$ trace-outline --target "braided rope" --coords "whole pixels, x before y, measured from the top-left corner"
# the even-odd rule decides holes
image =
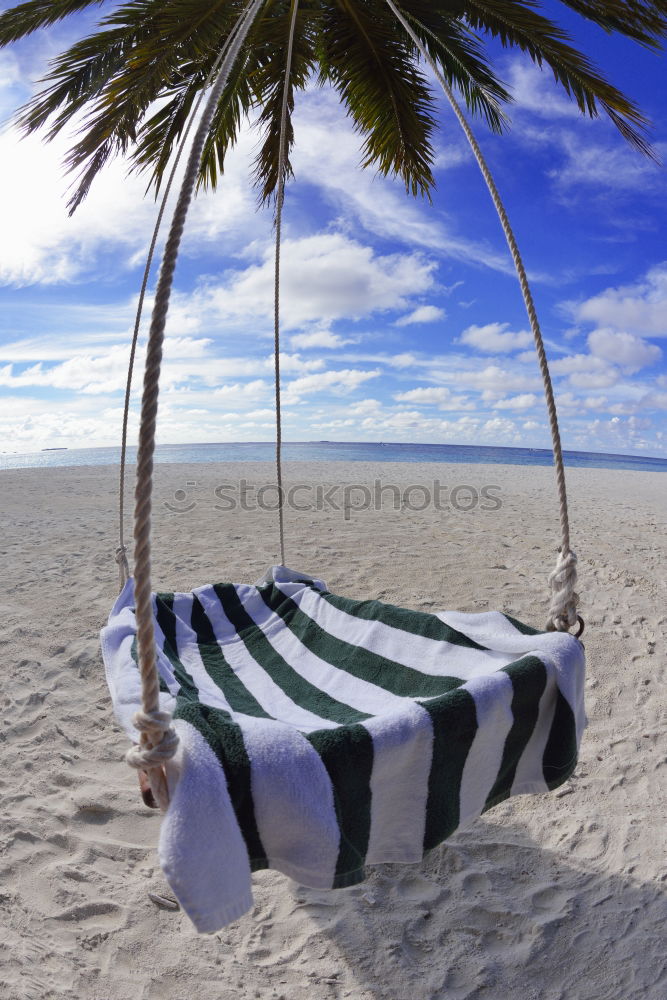
[[[147,347],[137,461],[137,480],[135,494],[135,600],[139,667],[142,687],[142,712],[138,713],[135,722],[141,733],[141,743],[129,751],[128,763],[147,772],[157,802],[165,803],[168,798],[165,775],[161,765],[175,753],[178,739],[172,727],[170,714],[159,711],[159,686],[154,637],[151,576],[151,506],[153,464],[162,349],[169,301],[179,247],[189,206],[199,172],[203,148],[216,108],[232,67],[264,0],[252,0],[240,15],[238,32],[225,57],[195,134],[165,247],[156,292]]]
[[[281,407],[280,366],[280,275],[282,211],[284,195],[286,149],[286,127],[290,77],[295,29],[298,6],[298,0],[293,0],[288,42],[282,100],[279,142],[278,179],[275,214],[275,257],[274,280],[274,365],[276,432],[276,478],[278,493],[278,514],[280,555],[281,565],[285,565],[284,520],[284,498],[282,482],[282,430]]]
[[[140,290],[133,331],[125,390],[119,480],[119,499],[118,510],[119,540],[115,555],[116,561],[119,567],[119,590],[122,590],[130,576],[130,572],[124,536],[124,504],[129,412],[136,351],[145,297],[156,245],[164,214],[175,176],[191,130],[206,92],[211,84],[240,27],[240,18],[225,41],[211,68],[189,116],[186,126],[178,146],[176,154],[161,201],[148,252]]]
[[[557,414],[551,378],[534,301],[520,252],[504,206],[494,180],[475,137],[445,78],[408,22],[391,0],[385,1],[406,31],[437,78],[467,138],[481,171],[494,204],[514,263],[533,336],[544,387],[553,448],[559,506],[561,541],[556,567],[548,577],[551,593],[551,601],[547,622],[547,630],[567,631],[578,622],[577,611],[578,596],[574,590],[576,583],[576,556],[570,547],[570,534],[565,475]]]

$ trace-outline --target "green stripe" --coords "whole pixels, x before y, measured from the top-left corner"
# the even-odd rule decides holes
[[[364,879],[364,867],[370,834],[371,814],[371,790],[370,785],[373,763],[373,742],[370,734],[362,725],[352,725],[333,730],[319,730],[306,736],[321,757],[332,783],[335,809],[340,833],[340,843],[333,888],[339,888],[356,884]]]
[[[436,641],[449,643],[481,651],[487,649],[464,634],[454,629],[432,614],[406,609],[376,600],[358,600],[341,597],[330,592],[321,590],[309,583],[309,589],[339,610],[363,621],[375,621],[411,634]]]
[[[241,728],[226,711],[201,704],[195,704],[179,698],[173,718],[185,720],[198,730],[216,756],[225,774],[231,802],[248,851],[252,869],[268,868],[268,859],[258,831],[252,795],[251,766],[245,746]],[[223,836],[223,831],[204,831],[205,836]]]
[[[176,616],[173,610],[174,593],[157,593],[156,598],[156,620],[164,635],[163,651],[171,664],[176,678],[180,686],[176,696],[194,702],[199,701],[199,692],[191,676],[179,658],[176,634]]]
[[[241,681],[225,658],[215,635],[210,621],[201,603],[195,595],[193,603],[192,618],[192,627],[196,633],[200,655],[207,673],[222,692],[232,711],[256,717],[272,718]]]
[[[539,703],[547,683],[547,674],[545,666],[537,656],[527,656],[501,669],[510,677],[513,687],[511,709],[513,717],[513,724],[507,736],[497,777],[485,803],[483,812],[509,797],[519,760],[534,731],[539,712]]]
[[[229,788],[231,801],[254,869],[269,866],[257,827],[251,790],[251,765],[246,751],[241,728],[224,709],[207,707],[199,701],[199,691],[179,656],[176,627],[176,616],[173,610],[174,594],[156,594],[157,621],[165,636],[164,651],[170,661],[180,685],[174,715],[174,719],[182,719],[194,726],[206,741],[222,766]]]
[[[300,609],[296,603],[272,584],[258,589],[266,605],[280,617],[301,642],[312,652],[339,669],[396,695],[417,698],[427,698],[438,697],[464,683],[464,679],[448,676],[440,677],[425,674],[333,636],[327,632],[313,619]]]
[[[434,734],[432,763],[429,777],[424,842],[424,851],[430,850],[449,836],[457,829],[460,821],[460,791],[463,769],[477,730],[477,722],[475,702],[471,694],[462,687],[437,699],[423,703],[431,718]]]
[[[139,669],[138,650],[138,646],[136,634],[132,641],[130,655],[138,670]],[[173,694],[160,674],[159,676],[159,691],[162,693]]]
[[[519,632],[525,635],[534,635],[543,634],[543,630],[539,630],[531,626],[527,625],[511,616],[503,613],[503,615]]]
[[[543,757],[542,765],[544,778],[549,789],[553,789],[564,783],[574,770],[577,762],[576,725],[572,709],[560,690],[558,690],[555,712]]]
[[[370,716],[334,698],[311,683],[295,670],[274,648],[261,629],[247,613],[234,586],[230,584],[218,584],[213,587],[225,613],[250,654],[267,674],[285,693],[294,703],[323,719],[343,724],[356,723]]]

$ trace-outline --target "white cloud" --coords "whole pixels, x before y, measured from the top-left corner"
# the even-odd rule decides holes
[[[667,392],[651,392],[644,397],[641,401],[642,408],[649,409],[667,410]]]
[[[429,387],[418,387],[407,391],[396,393],[393,398],[398,402],[403,402],[426,405],[436,405],[443,410],[454,410],[471,409],[473,405],[467,397],[454,395],[446,386],[433,386]]]
[[[561,91],[556,89],[551,73],[523,60],[513,60],[509,66],[508,82],[514,101],[513,107],[520,111],[528,111],[540,117],[549,119],[580,118],[580,113],[575,102],[567,98]]]
[[[613,145],[587,144],[583,142],[579,131],[561,130],[557,136],[558,142],[566,157],[564,164],[551,170],[548,175],[562,188],[569,188],[574,186],[632,192],[643,191],[658,187],[663,179],[658,166],[652,161],[639,155],[630,146],[619,143]],[[663,156],[666,148],[664,143],[656,143],[654,149],[659,156]]]
[[[644,279],[634,284],[608,289],[572,307],[578,320],[633,333],[661,337],[667,336],[667,261],[649,270]]]
[[[298,400],[300,396],[331,392],[335,394],[345,394],[352,391],[364,382],[381,375],[379,370],[365,370],[344,369],[336,371],[332,370],[295,379],[287,384],[285,388],[285,398],[288,403]]]
[[[66,346],[59,356],[65,355],[66,360],[56,364],[35,363],[20,369],[12,363],[0,367],[0,385],[13,389],[31,386],[92,394],[121,392],[125,388],[129,351],[128,344],[114,344],[97,351],[84,352],[79,344],[76,353],[69,353]],[[178,385],[181,391],[193,386],[217,388],[229,378],[252,377],[263,374],[272,376],[274,369],[273,355],[241,358],[216,356],[214,342],[206,338],[166,338],[161,376],[162,391],[166,392]],[[318,370],[325,366],[322,359],[303,359],[297,354],[280,354],[282,375],[300,375]],[[134,385],[136,393],[140,386],[145,354],[145,344],[140,344],[136,353]],[[203,401],[205,396],[201,392],[199,398]]]
[[[263,401],[267,398],[272,387],[264,381],[260,379],[244,383],[227,384],[214,390],[214,397],[227,407],[241,407]]]
[[[494,409],[521,410],[531,409],[538,401],[538,396],[530,392],[512,397],[502,399],[494,403]]]
[[[597,371],[607,371],[608,365],[602,358],[589,354],[576,354],[550,361],[549,366],[552,374],[563,375],[569,375],[573,373]]]
[[[527,376],[496,365],[488,365],[484,369],[471,371],[459,375],[457,379],[459,384],[464,384],[466,388],[474,388],[483,392],[483,398],[487,401],[492,401],[497,398],[501,398],[508,392],[523,392],[541,388],[541,380],[535,376]]]
[[[158,210],[152,197],[145,197],[146,177],[127,174],[127,163],[120,158],[107,165],[98,176],[88,197],[72,218],[68,218],[66,204],[72,175],[65,176],[62,166],[69,140],[61,136],[49,143],[37,135],[22,138],[14,127],[0,134],[0,161],[3,165],[3,184],[0,190],[0,215],[4,237],[0,243],[0,284],[51,284],[90,280],[105,250],[105,268],[126,269],[143,263]],[[218,192],[201,194],[191,206],[183,242],[183,253],[200,252],[203,243],[214,243],[224,231],[226,252],[232,252],[256,236],[265,235],[271,230],[268,213],[257,213],[255,199],[249,180],[254,141],[249,129],[243,129],[237,148],[228,155]],[[162,235],[166,232],[172,208],[168,207]]]
[[[461,343],[486,353],[506,353],[527,347],[534,341],[530,331],[508,331],[509,324],[495,322],[482,326],[472,325],[463,331],[460,338]]]
[[[281,287],[282,323],[285,330],[295,330],[317,323],[328,324],[342,318],[358,320],[379,312],[405,308],[412,296],[422,294],[432,288],[436,264],[417,253],[379,255],[370,247],[339,233],[321,233],[316,235],[284,241],[282,251]],[[208,287],[199,294],[203,307],[212,311],[222,320],[247,325],[248,320],[269,323],[273,315],[274,264],[272,246],[267,246],[262,263],[232,273],[225,284]]]
[[[404,401],[427,404],[437,404],[447,401],[451,396],[451,391],[446,387],[442,386],[421,387],[395,394],[394,399],[402,402]]]
[[[633,374],[642,368],[656,364],[662,357],[662,352],[658,346],[650,344],[636,335],[607,328],[600,328],[590,333],[588,337],[588,345],[592,354],[604,360],[619,365],[626,374]]]
[[[559,413],[579,414],[582,409],[604,411],[607,407],[607,397],[603,395],[599,395],[587,397],[576,396],[572,391],[562,391],[557,394],[556,402]]]
[[[351,338],[345,338],[328,330],[317,330],[310,333],[305,333],[293,335],[290,339],[290,343],[293,348],[300,349],[322,348],[323,349],[335,349],[346,345],[353,342]]]
[[[3,49],[0,53],[0,90],[13,88],[21,79],[21,75],[18,60],[13,52]]]
[[[127,360],[126,348],[114,347],[99,357],[78,356],[51,367],[38,363],[20,372],[15,372],[12,365],[7,365],[0,369],[0,385],[12,388],[32,386],[36,387],[74,390],[84,393],[106,393],[121,389],[124,383]]]
[[[383,404],[379,400],[372,398],[367,398],[349,407],[349,412],[355,416],[365,416],[376,413],[382,410]]]
[[[608,369],[598,372],[574,372],[569,377],[569,382],[572,387],[588,390],[609,388],[617,384],[620,379],[620,374],[617,369],[609,367]]]
[[[417,357],[413,354],[409,352],[405,352],[385,358],[386,363],[392,367],[399,369],[404,369],[414,366],[418,361]]]
[[[395,325],[400,327],[413,324],[431,323],[445,318],[446,314],[445,310],[439,307],[432,305],[423,305],[396,320]]]

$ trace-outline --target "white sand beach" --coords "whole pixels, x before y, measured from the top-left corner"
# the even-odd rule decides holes
[[[147,894],[167,891],[155,854],[161,816],[142,805],[135,775],[122,760],[128,742],[112,716],[97,637],[116,596],[116,467],[9,470],[0,473],[3,493],[0,705],[0,996],[9,1000],[321,1000],[467,1000],[663,1000],[667,997],[666,738],[667,626],[667,476],[657,473],[573,469],[568,472],[573,546],[579,556],[581,611],[586,621],[588,727],[575,777],[555,793],[505,801],[415,866],[377,866],[361,886],[327,893],[303,888],[273,871],[254,875],[255,910],[217,934],[198,937],[185,915],[158,909]],[[554,563],[559,529],[551,468],[488,465],[292,463],[286,466],[287,484],[394,484],[403,493],[409,485],[495,487],[500,509],[392,510],[388,491],[385,509],[287,511],[287,565],[322,577],[335,593],[373,597],[420,610],[502,610],[540,628],[546,620],[547,575]],[[217,580],[255,581],[278,557],[275,514],[265,510],[219,510],[214,489],[223,484],[271,482],[271,466],[257,465],[159,465],[156,470],[153,582],[161,589],[185,589]],[[301,491],[301,507],[316,499],[315,492]],[[458,492],[458,506],[469,506],[470,491]],[[413,491],[410,506],[422,506],[423,492]],[[362,502],[359,490],[349,498],[353,508]]]

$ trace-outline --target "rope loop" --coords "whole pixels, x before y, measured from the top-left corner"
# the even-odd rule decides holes
[[[122,591],[130,575],[129,565],[127,557],[127,549],[124,544],[120,544],[115,551],[115,560],[119,568],[119,590]]]
[[[159,710],[149,712],[138,710],[133,717],[133,723],[141,734],[141,742],[132,746],[127,752],[126,757],[127,763],[135,769],[149,771],[153,768],[159,768],[174,756],[179,743],[179,739],[171,724],[171,715],[167,712]]]
[[[559,550],[555,568],[550,574],[548,580],[551,590],[551,603],[548,615],[547,630],[566,632],[578,623],[577,607],[579,597],[574,589],[577,577],[576,567],[577,563],[577,555],[571,550],[564,551]]]

